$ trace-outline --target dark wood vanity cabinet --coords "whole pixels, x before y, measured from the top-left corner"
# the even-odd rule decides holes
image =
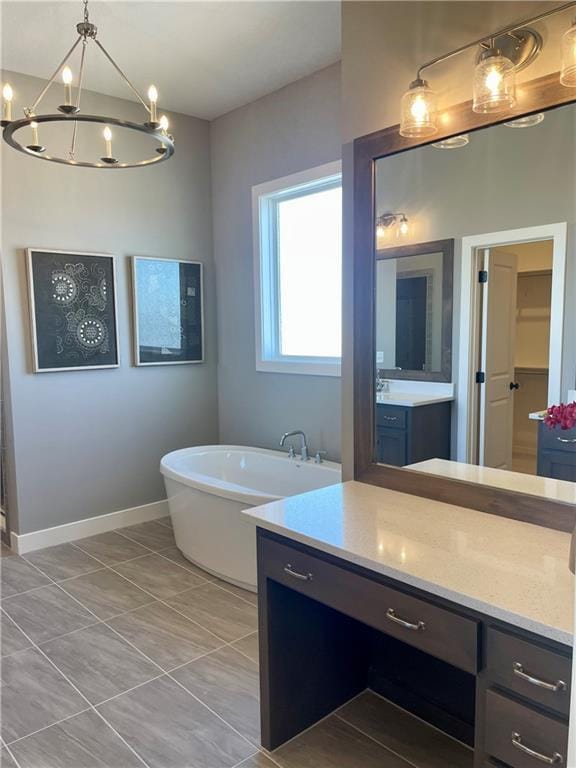
[[[376,460],[380,463],[396,466],[403,466],[433,458],[450,459],[451,409],[451,402],[444,402],[410,407],[378,403],[376,409]]]
[[[258,553],[262,745],[273,750],[368,687],[472,747],[475,768],[534,768],[543,764],[567,766],[568,724],[572,660],[570,648],[484,615],[284,537],[258,529]]]
[[[550,429],[543,422],[539,422],[538,429],[538,466],[537,471],[538,475],[555,479],[576,482],[576,427],[570,430]]]

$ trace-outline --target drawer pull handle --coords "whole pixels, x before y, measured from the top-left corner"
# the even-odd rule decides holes
[[[403,628],[415,631],[421,631],[425,630],[426,626],[425,621],[419,621],[415,623],[407,621],[396,616],[394,609],[391,608],[386,611],[386,618],[403,627]]]
[[[557,440],[562,443],[568,444],[572,444],[576,443],[576,438],[570,438],[572,439],[567,438],[557,437]]]
[[[311,581],[313,577],[312,573],[304,574],[297,571],[293,570],[293,566],[289,563],[284,567],[284,572],[292,577],[302,581]]]
[[[553,752],[552,756],[545,755],[534,750],[523,744],[521,735],[516,732],[512,732],[512,745],[523,753],[548,765],[559,765],[563,763],[563,756],[557,752]]]
[[[565,681],[559,680],[553,683],[535,677],[529,674],[524,670],[523,665],[518,662],[514,662],[513,667],[513,672],[516,676],[533,685],[555,693],[557,692],[566,691],[567,687]]]
[[[383,415],[383,418],[388,421],[397,421],[399,417],[395,416],[391,416]]]

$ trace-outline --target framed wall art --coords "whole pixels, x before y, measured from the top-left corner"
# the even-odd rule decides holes
[[[62,251],[42,249],[27,249],[28,280],[34,372],[48,372],[119,367],[119,354],[114,257],[110,254]]]
[[[143,257],[132,257],[133,268],[135,365],[145,366],[204,362],[203,281],[203,264],[192,261]]]

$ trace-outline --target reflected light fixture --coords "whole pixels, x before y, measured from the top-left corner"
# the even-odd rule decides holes
[[[544,121],[545,117],[544,113],[534,113],[536,114],[529,115],[509,121],[504,124],[506,127],[517,128],[526,128],[535,126],[539,124]]]
[[[569,87],[576,87],[576,17],[571,26],[564,34],[562,40],[562,59],[560,81],[562,85]]]
[[[481,114],[491,113],[498,114],[513,109],[516,104],[516,74],[533,62],[542,50],[543,43],[542,36],[528,25],[576,7],[576,2],[572,0],[516,24],[511,25],[431,59],[419,67],[416,78],[402,97],[401,104],[400,135],[410,138],[426,138],[437,133],[437,96],[423,76],[425,70],[473,48],[478,49],[472,84],[472,111]],[[562,40],[562,66],[560,74],[560,83],[565,86],[576,87],[576,18],[564,34]],[[461,136],[435,142],[434,147],[445,149],[465,146],[467,136]],[[535,115],[522,123],[519,118],[510,122],[513,127],[527,127],[537,124]]]
[[[76,25],[77,38],[32,104],[24,109],[24,119],[12,120],[13,92],[10,84],[5,83],[2,92],[3,103],[2,116],[3,138],[11,147],[30,156],[57,163],[90,168],[123,168],[142,167],[167,160],[174,154],[174,140],[167,130],[167,119],[158,121],[157,114],[158,91],[154,85],[150,86],[146,102],[97,37],[97,27],[89,21],[88,0],[83,0],[84,12],[83,20]],[[85,66],[86,50],[89,42],[103,54],[146,111],[145,120],[141,123],[98,114],[81,114],[80,107]],[[136,160],[119,160],[112,155],[112,133],[110,125],[149,136],[158,146],[152,156]],[[102,134],[105,144],[105,155],[99,158],[76,159],[76,149],[79,130],[87,124],[105,126]],[[49,153],[41,143],[39,137],[41,125],[46,123],[55,125],[69,131],[70,141],[67,157]],[[60,74],[64,90],[64,99],[54,114],[38,114],[37,109],[48,91]],[[69,65],[72,55],[80,47],[80,59],[75,97],[73,98],[74,73]],[[19,141],[16,134],[31,135],[31,143]]]
[[[410,85],[409,89],[403,94],[401,106],[401,118],[400,135],[407,137],[427,137],[433,135],[437,132],[437,97],[430,87],[427,81],[417,77]]]
[[[468,134],[463,134],[452,137],[444,139],[438,142],[432,144],[433,147],[439,149],[454,149],[461,148],[469,144],[469,138]]]
[[[410,229],[408,218],[405,213],[400,212],[396,213],[390,212],[386,212],[377,217],[376,222],[376,238],[384,238],[393,228],[398,238],[408,236]]]

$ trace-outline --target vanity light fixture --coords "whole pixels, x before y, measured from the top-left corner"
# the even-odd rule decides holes
[[[88,0],[83,0],[84,16],[82,21],[76,25],[77,39],[49,79],[31,106],[24,108],[24,119],[13,120],[12,111],[14,94],[9,83],[5,83],[2,92],[3,101],[2,116],[3,138],[11,147],[30,156],[66,165],[94,168],[123,168],[142,167],[167,160],[174,154],[174,138],[167,132],[168,122],[164,115],[160,122],[157,118],[158,91],[154,85],[150,86],[148,93],[149,102],[145,101],[138,91],[97,38],[97,27],[89,21]],[[146,111],[146,120],[140,123],[98,114],[81,114],[80,109],[86,50],[89,42],[99,49],[138,99]],[[120,161],[112,156],[112,133],[110,125],[149,136],[158,147],[151,157],[145,157],[139,160]],[[99,158],[76,160],[76,150],[78,133],[82,124],[91,124],[104,127],[103,135],[106,149],[105,155]],[[41,126],[46,123],[70,129],[70,142],[67,157],[48,153],[40,140]],[[36,114],[37,108],[59,74],[62,79],[64,94],[63,103],[57,107],[58,113],[50,114]],[[74,76],[68,62],[81,43],[81,49],[78,78],[74,100],[73,95]],[[15,135],[20,131],[32,138],[31,142],[19,142]]]
[[[561,84],[568,87],[576,87],[576,17],[571,27],[564,34],[562,40],[562,60],[560,80]]]
[[[423,78],[424,70],[475,47],[479,49],[474,72],[472,108],[475,113],[502,113],[513,108],[516,102],[516,74],[534,61],[541,51],[543,43],[541,35],[528,25],[576,6],[573,0],[516,24],[508,26],[432,59],[420,66],[415,79],[402,97],[401,106],[400,135],[411,138],[431,137],[438,131],[437,120],[437,97],[427,80]],[[559,82],[565,86],[576,87],[576,19],[562,40],[562,68]],[[452,143],[438,142],[433,145],[444,149],[466,145],[454,141],[459,137],[453,137]],[[536,122],[525,123],[522,127],[536,124]]]
[[[394,228],[398,238],[407,236],[410,230],[408,218],[404,213],[400,212],[396,213],[386,212],[377,217],[376,222],[376,236],[379,238],[385,237],[390,230]]]
[[[452,137],[444,139],[438,142],[432,144],[433,147],[439,149],[454,149],[461,148],[468,145],[470,140],[468,134],[463,134]]]

